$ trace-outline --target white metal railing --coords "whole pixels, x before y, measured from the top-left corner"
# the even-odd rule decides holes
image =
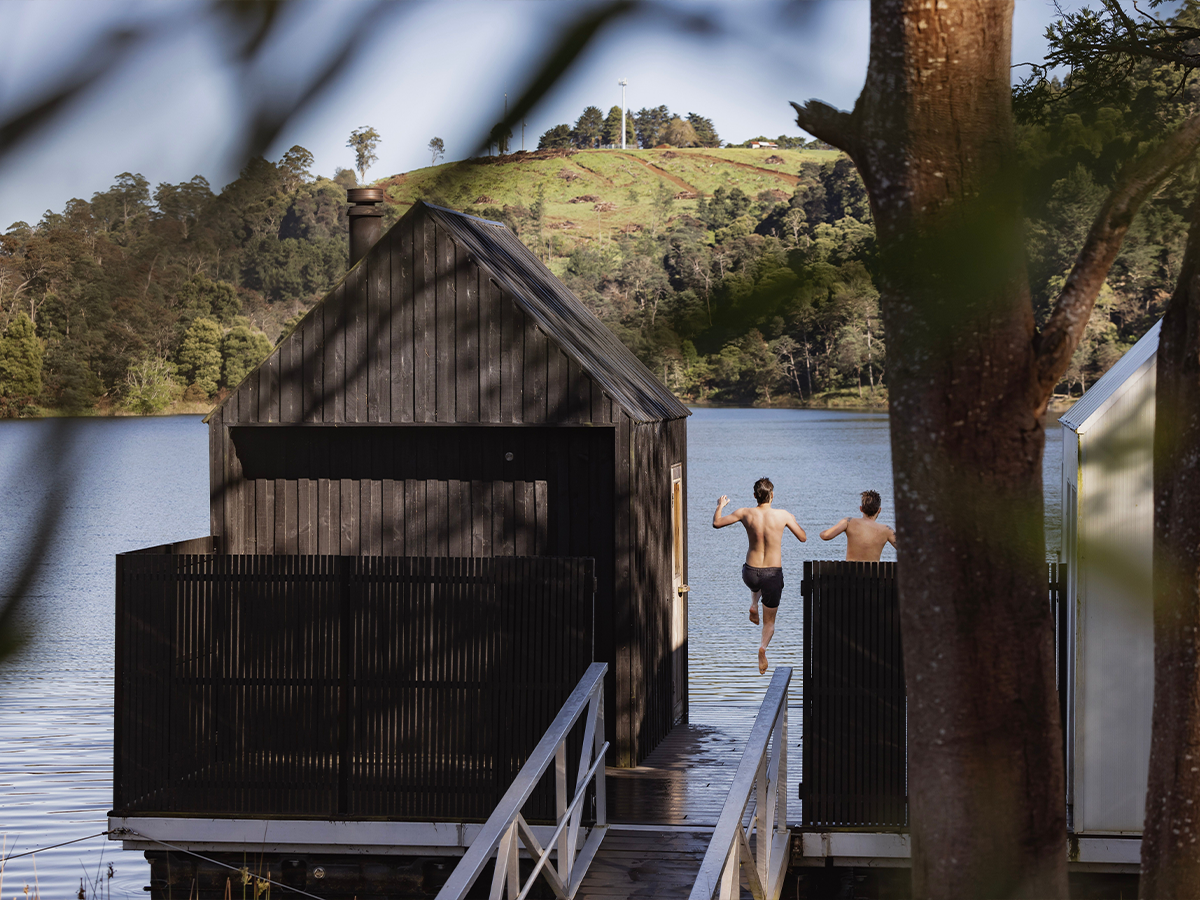
[[[489,900],[503,900],[506,887],[508,900],[519,900],[527,895],[540,873],[544,875],[557,897],[573,899],[607,829],[604,769],[604,757],[609,745],[605,740],[603,684],[607,663],[592,663],[451,875],[439,893],[436,900],[462,900],[496,850],[496,864]],[[555,765],[557,827],[544,849],[520,812],[553,760]],[[574,797],[567,803],[566,736],[586,710],[587,717]],[[579,842],[583,804],[589,782],[595,777],[596,820],[581,848]],[[537,860],[531,874],[522,886],[518,874],[520,844]],[[549,864],[550,854],[557,851],[555,864]]]
[[[778,900],[788,862],[790,842],[786,813],[787,755],[787,701],[792,672],[791,667],[779,667],[775,672],[751,731],[750,737],[721,813],[689,900],[711,900],[718,887],[720,900],[736,900],[740,893],[740,869],[744,866],[754,900]],[[754,803],[748,824],[744,826],[746,811],[753,798]]]

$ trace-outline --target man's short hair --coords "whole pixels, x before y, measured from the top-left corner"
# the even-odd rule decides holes
[[[756,482],[753,490],[756,501],[760,504],[767,502],[771,497],[774,487],[771,481],[767,477],[763,477]]]
[[[879,494],[873,490],[866,490],[861,493],[861,510],[867,516],[872,516],[878,513],[881,507],[881,499]]]

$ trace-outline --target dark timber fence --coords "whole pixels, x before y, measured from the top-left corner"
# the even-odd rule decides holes
[[[485,820],[593,658],[594,560],[557,558],[443,558],[211,555],[201,541],[118,556],[114,811],[119,815],[158,813],[352,819]],[[526,808],[533,818],[554,820],[552,783]]]
[[[882,829],[908,828],[906,699],[894,563],[811,561],[804,563],[804,677],[801,820],[804,827],[868,827]],[[1066,611],[1065,596],[1066,566],[1048,564],[1048,593],[1057,633],[1060,708],[1065,719]]]

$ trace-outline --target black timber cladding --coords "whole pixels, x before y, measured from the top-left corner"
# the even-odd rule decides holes
[[[630,765],[643,758],[673,725],[671,655],[687,654],[672,641],[671,466],[686,464],[686,409],[503,225],[417,203],[210,416],[212,531],[220,553],[481,557],[512,555],[592,557],[597,566],[596,658],[611,663],[606,695],[617,763]],[[686,684],[686,665],[673,678]]]
[[[813,829],[834,828],[904,830],[908,828],[907,706],[895,562],[805,561],[802,586],[803,606],[803,677],[802,776],[799,788],[802,827]],[[1059,710],[1066,730],[1068,639],[1065,564],[1047,563],[1047,598],[1055,624],[1058,667]]]
[[[185,814],[483,821],[488,817],[592,660],[594,567],[592,559],[487,559],[220,555],[192,546],[161,547],[118,556],[114,810],[117,815]],[[524,811],[528,817],[554,822],[553,773],[549,773]],[[571,762],[579,758],[581,724],[572,740]]]

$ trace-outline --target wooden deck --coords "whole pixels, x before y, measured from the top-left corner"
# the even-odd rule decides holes
[[[577,896],[582,900],[616,900],[626,898],[688,898],[759,708],[757,704],[717,703],[691,706],[690,723],[677,726],[644,762],[634,769],[606,769],[609,830]],[[794,700],[789,709],[788,769],[789,825],[798,821],[799,804],[795,799],[800,763],[800,707]],[[742,897],[751,896],[744,881]]]

